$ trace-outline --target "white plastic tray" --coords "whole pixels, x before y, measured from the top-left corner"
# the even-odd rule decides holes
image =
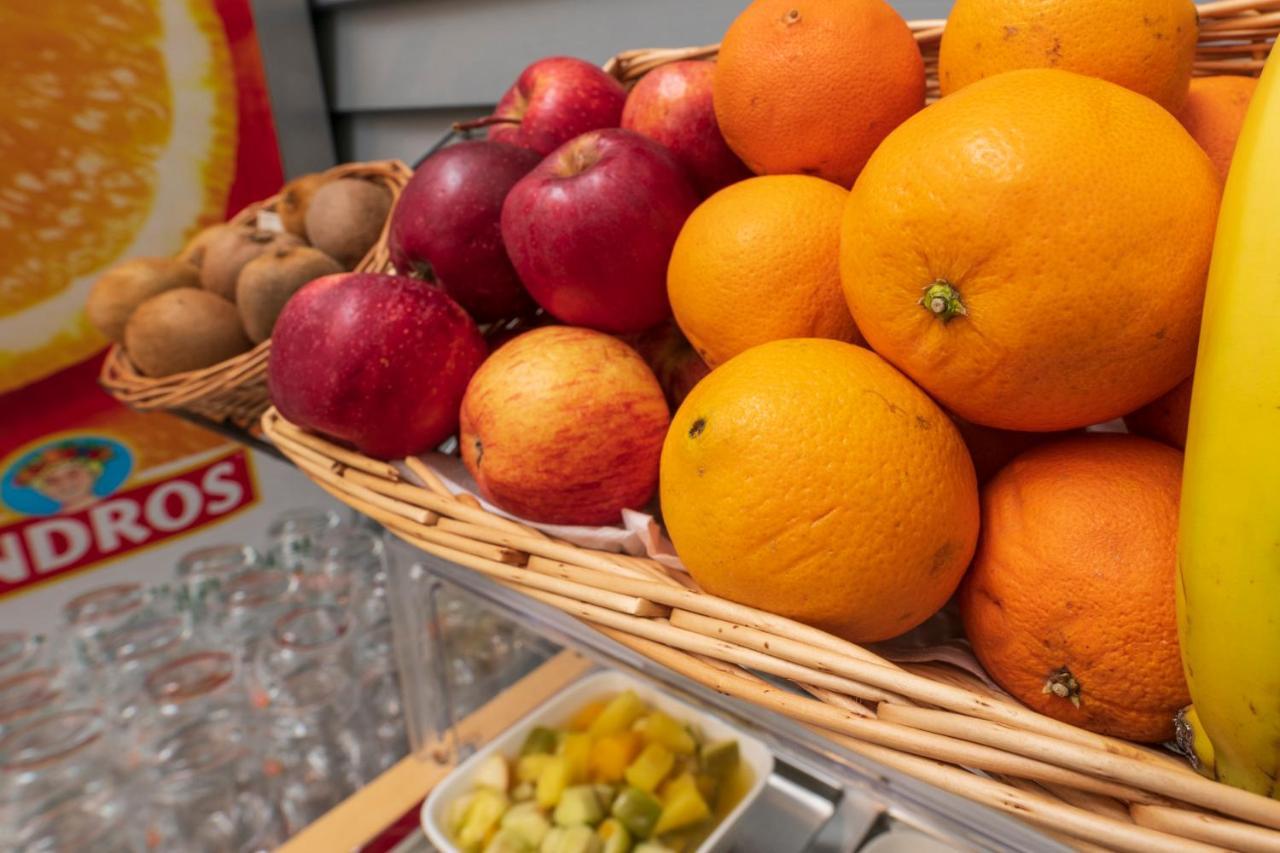
[[[594,700],[631,689],[646,703],[679,720],[695,723],[710,741],[733,739],[738,741],[740,758],[753,773],[752,786],[735,807],[697,849],[697,853],[709,853],[727,848],[734,825],[763,790],[773,770],[774,757],[763,742],[730,726],[717,717],[695,708],[656,689],[650,684],[618,671],[610,670],[586,676],[526,716],[465,761],[436,786],[421,808],[421,824],[431,843],[439,850],[455,853],[459,850],[449,839],[444,827],[444,814],[449,803],[468,792],[471,780],[480,764],[496,751],[514,762],[528,732],[537,725],[555,727],[565,725],[581,707]]]

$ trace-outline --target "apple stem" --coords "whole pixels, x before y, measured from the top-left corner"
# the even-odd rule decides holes
[[[460,132],[478,129],[498,124],[520,124],[522,119],[511,117],[491,115],[482,118],[464,122],[455,122],[452,126],[453,129]]]

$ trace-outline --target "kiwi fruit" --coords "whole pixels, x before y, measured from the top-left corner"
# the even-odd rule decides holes
[[[343,267],[331,257],[312,247],[282,245],[252,260],[242,269],[237,282],[236,306],[249,339],[256,344],[269,338],[279,313],[293,293],[312,280],[327,275],[343,272]]]
[[[313,173],[300,176],[287,183],[282,191],[280,200],[275,208],[285,230],[302,238],[306,238],[305,218],[312,196],[327,181],[322,173]]]
[[[124,344],[131,361],[144,375],[158,377],[208,367],[249,350],[252,345],[242,328],[236,306],[206,289],[180,288],[161,293],[146,300],[132,313],[125,327]]]
[[[334,258],[348,270],[353,268],[368,252],[379,238],[391,207],[392,200],[390,192],[380,185],[357,178],[342,178],[324,184],[315,192],[307,209],[305,220],[307,238],[312,245]]]
[[[184,247],[179,253],[177,257],[199,269],[202,265],[206,250],[210,241],[214,239],[223,231],[237,227],[227,223],[219,223],[205,228],[198,232]]]
[[[199,271],[189,263],[173,258],[133,258],[115,265],[100,276],[91,286],[86,305],[88,320],[106,337],[117,344],[123,341],[125,325],[129,317],[140,304],[154,295],[177,288],[199,288]]]
[[[302,240],[293,234],[260,230],[248,225],[236,225],[219,232],[206,243],[203,261],[200,269],[201,281],[204,288],[228,301],[234,301],[237,278],[242,268],[253,259],[280,245],[303,245]]]

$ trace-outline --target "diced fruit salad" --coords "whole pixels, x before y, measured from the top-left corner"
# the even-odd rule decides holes
[[[562,728],[535,727],[527,735],[514,761],[495,753],[476,770],[470,791],[449,805],[444,820],[451,839],[466,853],[678,853],[694,849],[743,793],[737,741],[708,742],[691,726],[645,704],[633,691],[588,703]]]

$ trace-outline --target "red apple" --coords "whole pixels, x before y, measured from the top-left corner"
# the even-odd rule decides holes
[[[663,65],[645,74],[629,93],[622,116],[621,126],[642,134],[666,146],[689,172],[702,195],[709,195],[730,184],[750,177],[752,173],[727,145],[720,131],[712,105],[713,61],[689,60]]]
[[[609,129],[589,132],[561,146],[511,189],[502,211],[502,234],[510,256],[527,290],[548,312],[565,323],[618,333],[642,331],[671,316],[666,287],[666,269],[676,237],[699,200],[686,174],[666,148],[632,131]]]
[[[669,405],[674,412],[694,386],[710,372],[710,368],[697,353],[674,321],[669,320],[648,330],[635,334],[622,336],[622,340],[634,348],[646,362],[655,375],[664,391]]]
[[[626,92],[617,80],[588,62],[573,57],[549,57],[537,61],[525,69],[499,102],[492,117],[480,123],[489,124],[488,135],[489,140],[519,145],[546,155],[563,143],[589,130],[618,127],[626,97]]]
[[[463,461],[486,499],[523,519],[547,523],[593,525],[618,523],[623,508],[641,508],[651,500],[657,485],[659,458],[671,416],[655,376],[635,351],[614,337],[585,329],[559,326],[533,330],[497,349],[472,378],[462,403],[459,442]]]
[[[349,273],[318,278],[297,291],[286,304],[274,328],[268,366],[268,382],[272,400],[283,416],[293,423],[349,444],[367,455],[385,459],[398,458],[430,450],[456,431],[459,405],[471,376],[486,357],[485,345],[476,325],[462,308],[438,288],[409,278],[369,273]]]
[[[501,143],[485,141],[467,141],[442,149],[423,161],[401,195],[389,222],[388,243],[391,261],[398,272],[438,284],[479,322],[522,316],[534,310],[535,304],[519,281],[502,242],[500,224],[501,207],[510,188],[541,160],[532,150]]]

